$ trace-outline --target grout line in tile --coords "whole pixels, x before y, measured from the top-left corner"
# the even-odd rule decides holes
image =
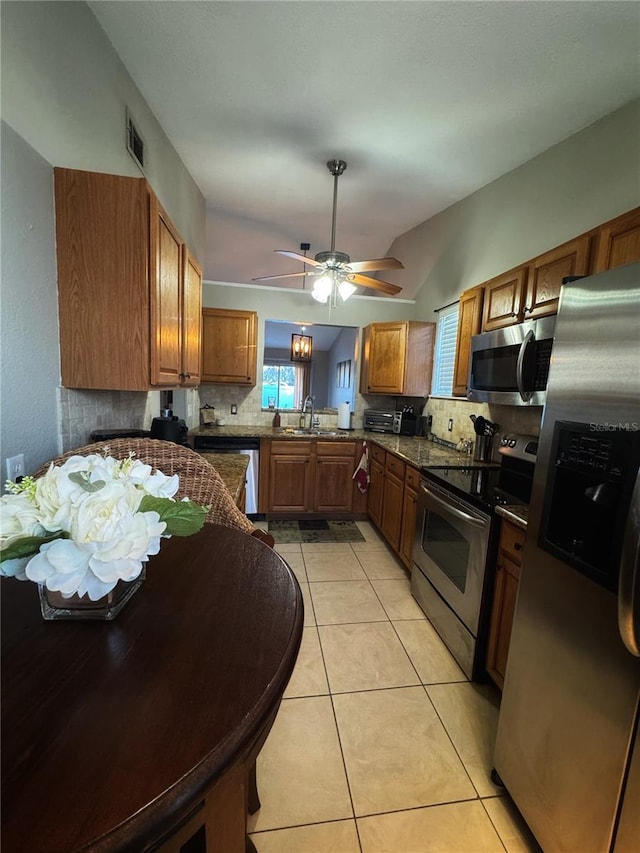
[[[503,840],[498,828],[492,819],[491,816],[484,803],[484,798],[480,798],[480,801],[485,814],[488,818],[496,833],[504,850],[508,853],[508,848]]]

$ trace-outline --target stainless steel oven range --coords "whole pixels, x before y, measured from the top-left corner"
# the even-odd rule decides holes
[[[414,597],[468,677],[474,679],[480,677],[488,618],[488,606],[494,578],[487,578],[487,564],[495,549],[496,529],[494,510],[498,504],[527,504],[530,498],[537,448],[536,436],[508,435],[502,439],[499,451],[501,462],[493,465],[429,466],[422,468],[414,542],[411,587]]]

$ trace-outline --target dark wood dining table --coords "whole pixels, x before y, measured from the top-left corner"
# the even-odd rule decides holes
[[[246,818],[257,754],[267,736],[295,662],[302,634],[303,608],[300,587],[288,566],[275,551],[248,534],[216,525],[209,525],[192,537],[164,540],[160,552],[147,563],[146,580],[114,622],[46,622],[41,618],[36,584],[3,577],[0,590],[2,618],[2,853],[68,853],[81,850],[110,851],[180,850],[183,844],[212,853],[244,853],[252,847],[246,835]]]

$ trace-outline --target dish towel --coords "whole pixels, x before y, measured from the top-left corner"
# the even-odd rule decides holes
[[[367,442],[364,440],[362,452],[358,465],[352,477],[355,481],[358,490],[363,494],[367,492],[370,483],[369,466],[368,449]]]

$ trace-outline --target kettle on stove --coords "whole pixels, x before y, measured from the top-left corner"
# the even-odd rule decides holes
[[[153,417],[149,438],[171,441],[178,444],[187,445],[187,435],[188,429],[184,420],[176,418],[177,416]]]

